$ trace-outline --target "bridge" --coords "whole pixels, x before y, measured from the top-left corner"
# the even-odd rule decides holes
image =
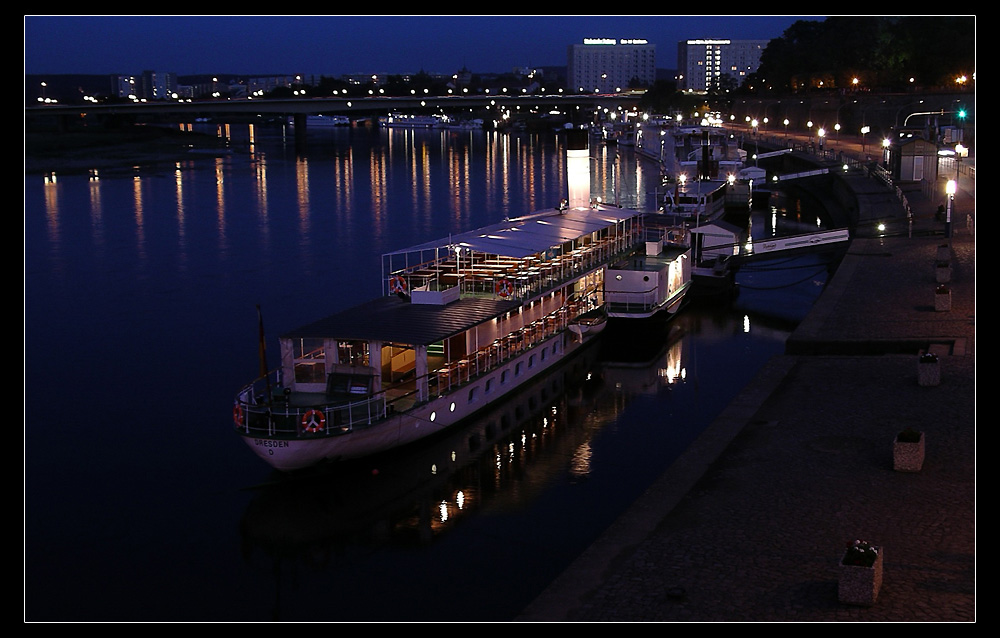
[[[73,120],[83,117],[148,116],[210,117],[241,116],[294,117],[296,147],[304,148],[307,132],[306,115],[344,115],[357,119],[384,115],[394,111],[409,112],[431,108],[454,111],[489,108],[520,113],[545,113],[557,110],[570,116],[575,121],[587,119],[597,110],[616,110],[637,107],[641,94],[622,94],[510,95],[501,93],[469,96],[340,97],[265,99],[228,99],[193,101],[165,101],[133,103],[29,106],[25,108],[25,118],[56,116],[64,128]]]

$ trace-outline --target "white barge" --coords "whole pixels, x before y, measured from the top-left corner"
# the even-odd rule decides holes
[[[675,315],[680,309],[692,283],[692,249],[688,230],[676,227],[656,227],[648,224],[644,227],[643,246],[630,254],[610,264],[605,277],[605,306],[608,317],[614,319],[652,319]]]
[[[383,256],[384,291],[378,298],[279,336],[281,366],[238,391],[233,407],[234,427],[253,451],[277,470],[292,471],[326,461],[363,457],[401,446],[444,430],[485,409],[589,345],[594,338],[569,330],[577,319],[602,305],[607,267],[641,249],[643,217],[638,211],[593,205],[552,209]]]

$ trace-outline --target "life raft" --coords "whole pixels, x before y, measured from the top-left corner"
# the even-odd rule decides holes
[[[401,275],[396,275],[390,278],[390,291],[395,294],[396,293],[405,293],[407,289],[407,285],[405,280]]]
[[[508,279],[501,279],[495,283],[495,292],[498,296],[506,298],[514,295],[514,288],[512,282]]]
[[[325,415],[321,410],[315,409],[309,409],[303,416],[301,421],[304,432],[315,433],[322,431],[325,425]]]

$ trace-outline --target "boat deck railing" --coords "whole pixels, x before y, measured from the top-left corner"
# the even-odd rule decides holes
[[[407,289],[442,290],[459,286],[461,296],[475,296],[525,299],[542,294],[588,272],[636,250],[644,236],[642,227],[634,227],[618,235],[601,239],[555,257],[545,258],[536,256],[520,259],[505,258],[497,255],[478,255],[459,261],[453,258],[434,262],[428,262],[392,273],[392,277],[401,276],[407,283]]]
[[[259,434],[270,438],[291,439],[347,434],[357,428],[367,426],[399,412],[405,411],[432,398],[447,394],[501,367],[512,359],[536,348],[566,330],[572,319],[592,309],[593,303],[583,297],[570,300],[566,305],[459,360],[449,362],[424,376],[391,385],[372,395],[353,401],[330,401],[324,393],[287,392],[281,382],[279,371],[275,371],[245,387],[238,395],[233,407],[235,427],[248,435]],[[426,393],[420,391],[425,385]]]

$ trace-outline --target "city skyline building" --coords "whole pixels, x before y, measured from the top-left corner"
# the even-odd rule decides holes
[[[693,39],[678,41],[678,53],[677,86],[678,90],[687,91],[706,92],[720,86],[725,76],[729,76],[736,87],[742,85],[747,76],[757,71],[760,65],[761,55],[770,40]]]
[[[644,39],[627,39],[585,38],[582,44],[572,44],[568,46],[567,79],[567,89],[574,92],[589,93],[611,93],[626,89],[633,83],[646,89],[655,82],[656,76],[655,46]]]

